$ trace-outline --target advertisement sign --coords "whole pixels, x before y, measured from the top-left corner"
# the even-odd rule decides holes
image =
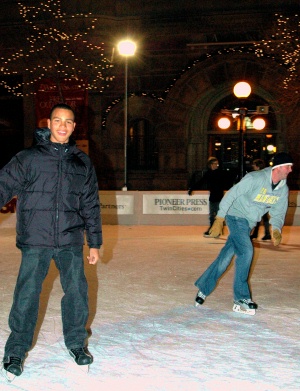
[[[146,193],[138,192],[129,194],[125,191],[118,194],[114,191],[106,191],[105,194],[99,192],[101,208],[101,214],[112,217],[120,215],[127,216],[129,220],[106,220],[109,221],[114,221],[113,224],[119,223],[124,225],[128,221],[139,224],[139,221],[143,221],[142,216],[148,217],[152,215],[161,215],[155,219],[158,225],[165,223],[165,214],[169,217],[172,215],[184,215],[195,216],[195,220],[183,220],[186,225],[199,223],[199,215],[209,215],[209,194],[196,194],[189,196],[184,194],[160,193]],[[300,192],[296,191],[291,191],[289,197],[289,205],[285,220],[285,225],[300,225]],[[0,228],[4,228],[8,226],[15,226],[16,220],[16,203],[17,199],[15,197],[0,209]]]
[[[100,200],[101,210],[101,214],[114,215],[133,215],[134,213],[134,196],[132,195],[117,195],[113,194],[111,195],[101,195]]]
[[[61,80],[55,81],[51,79],[41,79],[36,85],[35,105],[36,113],[36,126],[40,128],[43,127],[47,127],[47,121],[51,108],[58,103],[65,103],[72,107],[75,113],[75,118],[76,126],[73,134],[74,140],[85,140],[83,147],[84,152],[87,152],[88,128],[88,93],[83,85],[75,80]]]
[[[209,214],[209,206],[208,195],[193,195],[193,196],[177,194],[143,194],[143,214]]]

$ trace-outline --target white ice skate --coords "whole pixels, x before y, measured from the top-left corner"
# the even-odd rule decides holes
[[[203,304],[206,298],[206,296],[199,290],[196,296],[194,305],[196,306],[194,307],[198,307],[198,306]]]
[[[235,300],[234,302],[233,309],[234,312],[242,313],[248,315],[255,315],[257,307],[257,304],[255,303],[250,299],[243,299],[239,300]]]

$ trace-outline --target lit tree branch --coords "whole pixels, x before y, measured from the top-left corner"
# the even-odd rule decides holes
[[[66,16],[61,10],[60,0],[46,0],[37,5],[31,6],[25,6],[21,0],[18,4],[20,13],[29,33],[24,42],[20,42],[20,47],[12,53],[7,54],[2,45],[0,75],[6,76],[23,74],[25,82],[12,86],[3,79],[0,83],[15,95],[22,96],[24,85],[34,94],[34,84],[44,78],[50,78],[56,81],[74,79],[86,89],[102,92],[114,78],[112,72],[113,64],[105,57],[104,48],[104,43],[98,44],[93,43],[93,38],[91,32],[95,27],[98,18],[92,18],[91,14],[79,14]]]

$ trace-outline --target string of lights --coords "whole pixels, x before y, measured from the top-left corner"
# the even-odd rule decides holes
[[[90,32],[94,29],[98,18],[93,18],[91,14],[79,14],[67,15],[62,12],[60,0],[45,0],[36,5],[26,6],[22,1],[18,1],[19,12],[29,33],[25,40],[25,46],[17,49],[6,58],[2,53],[1,60],[0,75],[7,76],[22,74],[23,82],[11,86],[4,77],[0,82],[2,86],[18,97],[34,94],[34,84],[44,78],[50,78],[56,81],[62,80],[75,80],[84,89],[102,92],[114,78],[112,72],[113,64],[104,56],[104,43],[97,45],[91,42],[91,36]],[[72,23],[79,27],[75,29],[69,28]]]
[[[299,15],[297,14],[290,16],[285,16],[281,14],[275,14],[276,21],[275,22],[273,31],[270,38],[255,44],[255,49],[257,57],[262,57],[266,55],[271,56],[274,60],[279,59],[282,65],[284,65],[288,73],[283,82],[283,89],[290,89],[291,83],[297,82],[298,78],[299,63],[300,45],[299,37],[300,27]],[[299,85],[298,84],[295,92],[298,93]]]
[[[225,47],[206,53],[186,67],[174,78],[172,83],[168,86],[161,97],[154,97],[162,103],[177,81],[187,72],[201,62],[211,57],[232,53],[236,54],[240,53],[252,55],[259,57],[263,57],[274,60],[277,64],[285,67],[288,74],[283,81],[283,88],[285,91],[284,97],[282,94],[282,99],[286,101],[297,103],[295,98],[300,92],[300,86],[298,81],[300,45],[299,39],[300,23],[298,14],[291,17],[275,14],[274,31],[270,39],[265,39],[260,42],[254,42],[248,45],[238,45]],[[105,110],[104,119],[101,126],[106,127],[106,119],[109,113],[115,105],[121,101],[121,99],[117,99]],[[293,99],[287,99],[287,94],[293,95]]]

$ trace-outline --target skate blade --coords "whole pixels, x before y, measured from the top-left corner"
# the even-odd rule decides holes
[[[255,315],[255,309],[245,309],[240,306],[241,305],[235,304],[233,306],[233,311],[239,313],[241,313],[247,315],[251,315],[251,316]]]
[[[90,365],[77,365],[78,368],[79,366],[80,371],[87,374],[88,372],[89,374]]]
[[[83,365],[78,365],[73,359],[71,363],[72,369],[80,370],[80,372],[85,373],[89,373],[90,365],[91,364]]]
[[[76,363],[76,367],[82,372],[86,374],[90,373],[89,372],[90,366],[90,364],[86,365],[77,365]]]
[[[7,371],[2,367],[1,371],[4,377],[9,383],[13,382],[14,378],[15,380],[16,375],[12,374],[11,372]]]

